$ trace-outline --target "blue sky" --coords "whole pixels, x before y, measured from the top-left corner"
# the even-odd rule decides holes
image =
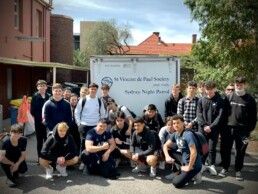
[[[69,0],[53,0],[53,7],[52,14],[60,14],[72,17],[74,20],[74,33],[80,33],[80,21],[98,21],[115,19],[115,20],[119,26],[129,23],[132,27],[133,45],[137,45],[148,37],[154,32],[159,32],[162,40],[168,43],[191,43],[192,39],[192,34],[198,34],[199,38],[199,28],[197,23],[191,21],[190,10],[183,4],[183,0],[77,0],[73,1]]]

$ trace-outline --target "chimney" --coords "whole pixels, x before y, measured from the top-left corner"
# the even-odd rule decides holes
[[[197,35],[198,34],[193,34],[192,37],[192,43],[196,43]]]
[[[159,32],[153,32],[153,34],[156,34],[154,35],[159,36]]]

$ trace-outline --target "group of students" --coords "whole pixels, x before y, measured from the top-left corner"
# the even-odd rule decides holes
[[[82,86],[79,97],[71,92],[70,88],[63,90],[61,84],[53,84],[51,97],[46,91],[46,83],[43,79],[36,83],[38,91],[32,96],[31,107],[31,112],[35,119],[35,124],[37,143],[37,151],[40,165],[46,169],[46,179],[52,179],[54,169],[60,172],[60,176],[67,176],[66,166],[74,166],[80,160],[79,170],[83,170],[83,174],[97,174],[112,179],[116,179],[121,175],[116,171],[120,161],[127,159],[133,167],[132,172],[136,173],[150,169],[150,177],[155,177],[158,163],[160,168],[164,169],[165,162],[171,166],[172,173],[165,177],[171,180],[175,188],[181,188],[193,179],[199,184],[202,180],[202,172],[207,168],[213,176],[218,174],[215,167],[216,155],[216,146],[220,134],[221,140],[221,159],[223,168],[218,175],[222,177],[227,176],[230,160],[230,154],[234,141],[236,150],[235,168],[237,180],[243,180],[241,171],[250,132],[255,128],[257,111],[255,99],[249,94],[245,92],[245,77],[237,77],[234,84],[227,87],[228,94],[223,99],[216,90],[216,84],[212,81],[207,81],[198,88],[204,88],[205,92],[198,96],[196,95],[197,83],[193,81],[188,82],[185,98],[180,91],[180,85],[176,84],[171,87],[171,95],[165,102],[165,124],[155,105],[151,104],[146,107],[142,115],[135,117],[126,106],[117,105],[115,100],[109,96],[109,87],[102,84],[102,97],[97,97],[98,84],[91,83],[88,88]],[[16,124],[11,127],[11,135],[4,139],[0,157],[1,164],[7,176],[7,185],[12,186],[16,185],[17,172],[22,173],[26,172],[27,168],[25,160],[26,138],[21,136],[22,127]],[[207,156],[202,156],[197,140],[192,132],[202,132],[209,144],[209,152]],[[20,154],[16,154],[15,159],[11,154],[21,143]]]

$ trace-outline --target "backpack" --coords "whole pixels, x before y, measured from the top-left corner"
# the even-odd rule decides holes
[[[155,136],[156,144],[156,150],[160,150],[161,148],[161,141],[157,132],[152,130],[150,130],[154,135]]]
[[[194,136],[196,140],[198,145],[198,149],[200,153],[200,154],[202,157],[208,154],[209,152],[209,145],[204,135],[200,132],[194,132],[193,130],[189,130]],[[185,131],[184,129],[183,133],[183,135]]]
[[[47,139],[50,138],[54,139],[53,140],[52,144],[49,149],[50,152],[51,150],[56,144],[56,139],[53,134],[53,131],[50,131],[47,135]],[[65,140],[66,144],[68,145],[69,142],[68,137],[68,135]]]
[[[80,117],[81,117],[83,109],[86,103],[87,98],[85,97],[83,97],[82,102],[82,109],[81,107]],[[100,114],[101,104],[101,100],[102,99],[98,98],[99,108],[99,112]]]
[[[137,116],[135,113],[128,108],[126,106],[126,108],[132,116],[134,118],[138,117]],[[119,106],[118,111],[121,111],[121,108],[124,106],[121,106],[123,105]]]

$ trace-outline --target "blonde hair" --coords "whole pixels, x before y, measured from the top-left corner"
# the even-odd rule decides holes
[[[66,124],[68,123],[62,122],[60,122],[57,127],[57,130],[64,129],[68,130],[69,128],[70,127]]]

